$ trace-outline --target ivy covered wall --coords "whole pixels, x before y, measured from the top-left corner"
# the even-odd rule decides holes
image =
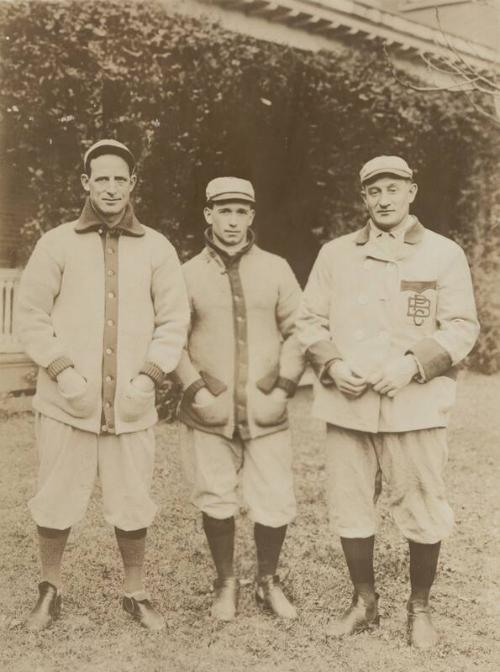
[[[401,153],[416,170],[420,189],[415,211],[425,225],[465,243],[472,264],[483,327],[482,341],[469,363],[483,371],[500,369],[499,242],[498,131],[472,109],[462,94],[421,94],[395,84],[377,49],[342,54],[306,52],[252,39],[197,19],[169,14],[155,1],[19,2],[0,5],[1,77],[0,87],[1,153],[3,170],[29,206],[16,261],[22,265],[41,232],[77,215],[83,199],[79,178],[83,151],[95,140],[112,136],[128,144],[139,158],[139,182],[134,201],[139,219],[167,234],[185,258],[201,247],[202,213],[205,182],[219,174],[235,174],[253,180],[258,200],[256,227],[260,245],[286,256],[303,283],[321,242],[362,225],[365,215],[359,198],[358,173],[360,165],[377,153]]]

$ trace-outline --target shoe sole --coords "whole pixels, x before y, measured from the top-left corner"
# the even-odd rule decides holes
[[[255,592],[255,600],[258,607],[264,612],[269,615],[274,617],[279,618],[285,621],[292,621],[297,619],[298,615],[296,612],[294,616],[284,616],[276,613],[272,607],[259,595]]]
[[[134,614],[124,610],[124,613],[140,626],[146,630],[150,632],[158,632],[166,629],[166,624],[164,623],[159,627],[152,628],[146,625],[139,617]]]
[[[344,637],[348,637],[366,632],[369,632],[374,630],[380,626],[380,617],[378,616],[371,621],[364,624],[358,626],[350,632],[336,633],[326,632],[327,637],[335,638],[339,639]]]
[[[60,618],[62,609],[60,598],[59,597],[59,602],[55,606],[53,613],[49,614],[51,618],[47,624],[40,627],[30,627],[28,620],[25,623],[26,629],[31,632],[39,632],[47,629],[51,627],[54,623],[56,621]]]

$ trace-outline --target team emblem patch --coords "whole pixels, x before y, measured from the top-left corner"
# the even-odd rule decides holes
[[[422,326],[427,318],[431,316],[431,302],[429,298],[423,294],[425,291],[431,289],[435,290],[437,286],[437,281],[413,281],[401,280],[401,291],[411,291],[416,293],[408,295],[407,306],[407,316],[411,318],[415,326]]]
[[[416,326],[422,326],[424,322],[430,315],[430,311],[431,303],[429,299],[422,294],[415,294],[408,297],[408,303],[407,316],[412,318],[413,322]]]

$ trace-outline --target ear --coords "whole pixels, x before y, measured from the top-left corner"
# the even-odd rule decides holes
[[[90,179],[88,175],[84,173],[80,175],[80,177],[82,185],[84,190],[88,193],[90,189],[89,187],[89,183]]]
[[[133,191],[134,187],[135,188],[137,181],[137,177],[136,173],[133,173],[130,177],[130,182],[131,186],[130,191]]]
[[[364,186],[362,186],[360,192],[361,198],[363,201],[366,206],[367,201],[366,196],[366,191]]]
[[[208,225],[212,225],[212,208],[208,207],[205,207],[203,212],[204,214],[205,220]]]
[[[411,183],[410,188],[409,186],[408,199],[409,203],[413,203],[417,194],[418,190],[418,185],[415,183]]]
[[[255,217],[255,209],[251,209],[250,216],[250,226],[252,225]]]

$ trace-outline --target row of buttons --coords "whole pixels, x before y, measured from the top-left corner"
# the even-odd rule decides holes
[[[107,230],[103,244],[106,252],[105,259],[105,292],[106,296],[105,307],[105,323],[106,327],[104,335],[104,352],[106,356],[103,365],[103,376],[105,383],[103,390],[103,419],[101,430],[107,432],[114,430],[114,405],[116,370],[116,349],[117,333],[116,329],[117,315],[117,291],[116,278],[118,270],[118,237]]]
[[[232,293],[233,307],[236,317],[236,332],[235,336],[237,349],[237,358],[235,376],[236,409],[236,423],[241,437],[244,439],[248,438],[248,424],[246,402],[246,386],[247,380],[248,358],[246,335],[246,317],[244,310],[243,291],[237,265],[233,265],[229,270],[228,274]]]

